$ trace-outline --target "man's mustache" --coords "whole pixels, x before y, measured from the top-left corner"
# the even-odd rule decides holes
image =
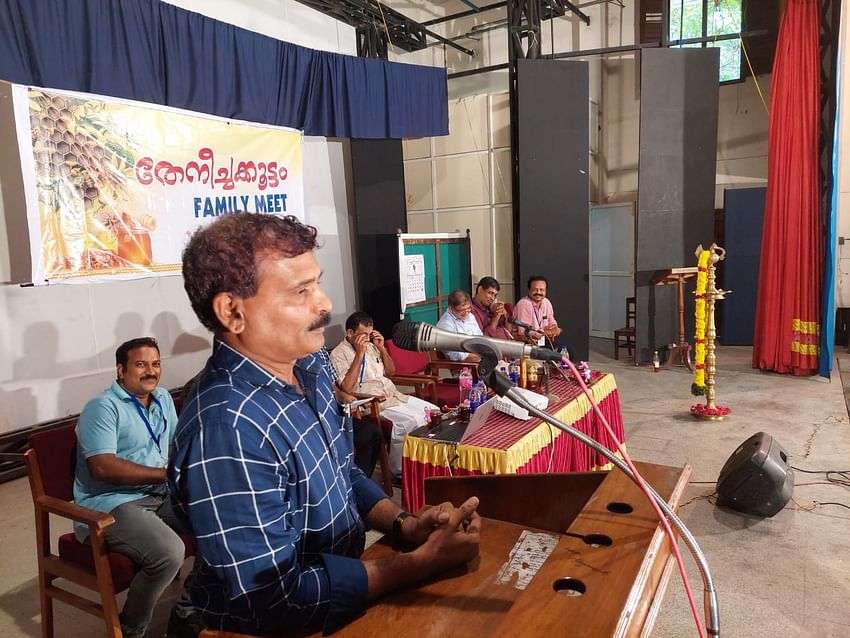
[[[309,328],[310,331],[325,327],[329,325],[331,321],[331,315],[327,312],[323,312],[319,317]]]
[[[155,380],[159,379],[155,376],[146,376],[141,378],[142,381],[151,380],[157,381]]]

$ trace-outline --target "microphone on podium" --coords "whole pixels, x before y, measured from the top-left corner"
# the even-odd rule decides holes
[[[416,351],[427,351],[434,349],[445,351],[460,351],[481,354],[482,348],[489,350],[496,349],[503,358],[528,358],[546,361],[561,361],[561,354],[550,349],[530,345],[517,341],[511,341],[481,336],[474,336],[446,331],[426,323],[421,322],[401,321],[394,326],[392,336],[394,344],[402,349]]]

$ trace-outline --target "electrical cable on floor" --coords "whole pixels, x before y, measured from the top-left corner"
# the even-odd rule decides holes
[[[693,502],[698,500],[705,499],[712,505],[716,503],[716,492],[712,492],[714,493],[708,494],[698,495],[693,497],[684,503],[680,504],[679,507],[680,509],[685,507]]]
[[[830,481],[816,481],[812,482],[802,483],[798,483],[794,486],[796,487],[816,485],[836,485],[836,484],[840,485],[843,483],[838,483]]]
[[[700,638],[706,638],[706,631],[698,610],[679,548],[677,539],[672,530],[669,522],[656,501],[646,483],[635,467],[622,442],[618,439],[598,404],[582,378],[580,373],[570,359],[565,359],[575,379],[600,419],[608,435],[616,445],[616,449],[632,473],[636,484],[645,494],[669,540],[669,544],[676,560],[688,601]],[[552,365],[568,380],[566,372],[557,365]]]
[[[814,510],[818,505],[814,502],[812,506],[807,506],[803,505],[796,500],[792,498],[791,500],[798,509],[805,512],[810,512]]]
[[[850,509],[850,505],[838,502],[827,502],[813,501],[813,502],[816,506],[819,505],[830,505],[842,507],[849,509]]]
[[[834,469],[822,470],[809,470],[796,467],[792,465],[789,465],[790,468],[796,471],[806,473],[811,473],[815,474],[820,473],[831,473],[846,474],[850,475],[850,470],[838,470]]]
[[[826,483],[819,483],[822,484],[828,484],[837,485],[845,487],[850,487],[850,470],[836,470],[832,469],[826,470],[807,470],[788,465],[794,470],[802,473],[811,474],[825,474]],[[808,483],[799,485],[805,485],[816,484],[814,483]],[[833,475],[837,475],[841,478],[834,478]]]

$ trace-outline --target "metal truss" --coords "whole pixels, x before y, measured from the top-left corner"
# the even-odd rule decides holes
[[[418,51],[427,47],[429,37],[473,57],[474,52],[431,31],[421,24],[376,0],[298,0],[300,3],[355,27],[357,32],[358,56],[386,58],[389,43],[406,52]]]
[[[596,0],[580,5],[576,5],[566,0],[536,0],[540,8],[539,12],[543,20],[564,16],[567,10],[573,13],[589,26],[590,17],[580,10],[584,7],[611,1],[619,5],[622,0]],[[501,1],[479,6],[475,6],[469,10],[447,15],[424,22],[424,26],[430,26],[506,7],[512,2]],[[470,7],[469,2],[462,1]]]

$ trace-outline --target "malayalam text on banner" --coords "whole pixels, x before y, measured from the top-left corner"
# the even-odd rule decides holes
[[[301,131],[234,121],[135,102],[74,93],[15,87],[19,142],[27,196],[34,281],[91,281],[179,272],[182,249],[195,228],[225,214],[251,213],[291,214],[305,221],[303,194],[302,138]],[[22,112],[28,120],[28,139],[20,123]]]

